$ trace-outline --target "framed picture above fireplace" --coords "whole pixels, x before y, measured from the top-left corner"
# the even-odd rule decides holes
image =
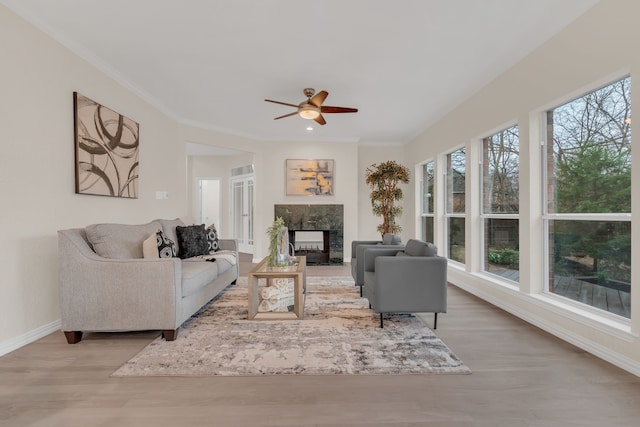
[[[286,159],[286,196],[332,196],[334,193],[334,159]]]

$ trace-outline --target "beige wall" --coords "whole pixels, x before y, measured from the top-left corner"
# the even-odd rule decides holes
[[[640,375],[640,292],[632,292],[632,321],[618,320],[566,304],[542,294],[544,263],[542,256],[541,183],[540,168],[541,112],[630,73],[632,77],[632,105],[640,106],[640,93],[637,89],[638,77],[633,73],[640,68],[640,52],[637,47],[640,40],[640,28],[636,22],[640,12],[640,2],[619,0],[603,0],[575,22],[508,71],[481,90],[406,146],[405,158],[417,163],[424,160],[438,158],[461,145],[467,145],[469,178],[478,170],[478,156],[474,155],[479,139],[507,126],[518,123],[520,131],[520,177],[521,262],[520,290],[488,280],[480,274],[479,237],[467,232],[467,263],[464,268],[450,267],[451,281],[493,303],[587,350]],[[467,230],[477,229],[479,200],[476,188],[468,177],[467,192],[477,204],[467,203]],[[635,224],[640,224],[640,186],[632,185],[632,219]],[[632,265],[640,265],[640,233],[633,233]],[[640,182],[640,166],[632,170],[634,184]],[[634,271],[632,289],[640,289],[639,275]],[[634,119],[632,135],[640,135],[640,122]],[[634,162],[638,166],[639,150],[633,150]],[[443,246],[444,240],[441,235],[437,245]]]
[[[12,42],[0,44],[0,55],[3,59],[0,69],[0,128],[2,132],[2,154],[0,158],[0,193],[3,197],[0,213],[0,235],[4,236],[0,250],[0,267],[3,273],[0,303],[0,355],[12,350],[59,328],[58,282],[56,230],[103,222],[142,223],[158,217],[170,218],[194,213],[193,181],[199,174],[222,176],[228,184],[229,166],[238,166],[250,159],[256,164],[256,258],[266,255],[266,243],[260,241],[273,218],[273,205],[279,203],[335,203],[345,205],[345,243],[355,239],[357,234],[358,150],[354,143],[277,143],[251,140],[179,123],[142,99],[134,93],[0,5],[0,39]],[[74,164],[72,95],[75,90],[139,122],[141,136],[139,198],[134,200],[74,194]],[[318,198],[286,197],[284,193],[284,164],[286,158],[333,158],[336,162],[336,190],[333,196]],[[246,156],[234,156],[232,160],[188,161],[185,151],[185,143],[207,144],[246,152]],[[168,191],[169,200],[156,200],[155,191]],[[223,184],[224,198],[228,199],[227,186]],[[221,230],[222,237],[228,236],[227,231]]]
[[[186,203],[184,179],[174,179],[186,174],[183,145],[176,143],[177,126],[164,115],[78,57],[0,6],[0,55],[2,62],[0,69],[0,121],[2,152],[0,156],[0,194],[3,198],[0,213],[0,234],[4,241],[0,248],[0,263],[2,274],[0,306],[0,348],[12,348],[16,342],[54,324],[59,318],[57,272],[57,241],[56,230],[105,221],[136,223],[183,212]],[[140,124],[141,143],[139,200],[74,195],[73,97],[75,90],[127,116]],[[169,200],[155,200],[155,190],[169,191]],[[164,174],[167,169],[174,171],[172,175]]]

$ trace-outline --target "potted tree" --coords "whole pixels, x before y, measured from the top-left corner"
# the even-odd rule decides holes
[[[392,160],[378,164],[375,163],[366,169],[366,178],[365,182],[370,186],[371,190],[370,196],[373,214],[382,217],[383,223],[378,225],[377,229],[383,236],[387,233],[396,233],[401,231],[401,227],[395,222],[402,212],[402,206],[395,204],[403,199],[403,194],[402,189],[397,186],[401,183],[408,184],[410,173],[408,168]]]

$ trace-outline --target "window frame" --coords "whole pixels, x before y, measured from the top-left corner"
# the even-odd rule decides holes
[[[443,211],[445,234],[444,232],[445,253],[448,260],[460,266],[467,266],[467,254],[464,255],[464,262],[451,258],[450,223],[451,219],[460,219],[464,220],[465,226],[464,234],[466,239],[467,232],[466,228],[467,204],[466,200],[467,196],[466,192],[467,182],[469,153],[466,145],[461,145],[443,154],[445,168],[442,170],[444,181],[444,213]],[[453,208],[451,213],[449,210],[450,192],[449,194],[450,187],[454,187],[451,193],[451,199],[456,194],[461,194],[455,191],[455,185],[450,185],[449,175],[450,165],[449,156],[459,151],[463,151],[465,158],[465,162],[464,179],[465,177],[464,195],[465,203],[463,212],[455,212]],[[466,241],[464,251],[466,253]],[[452,199],[452,204],[454,203]]]
[[[502,127],[479,140],[480,152],[479,182],[480,192],[479,208],[480,224],[480,244],[481,256],[480,271],[519,286],[519,282],[490,271],[486,267],[488,254],[486,250],[486,238],[487,234],[486,223],[486,219],[500,219],[517,220],[519,230],[520,222],[520,208],[517,213],[494,213],[485,211],[485,167],[485,142],[492,137],[515,127],[518,131],[518,182],[520,179],[520,130],[517,122],[513,122]],[[518,200],[520,196],[519,191],[520,183],[518,183]],[[520,240],[518,235],[518,245]],[[518,268],[518,275],[520,274]]]
[[[541,152],[540,164],[541,172],[540,177],[542,181],[540,198],[542,209],[541,217],[542,221],[543,263],[544,267],[542,292],[545,297],[577,309],[586,311],[594,315],[606,318],[622,324],[629,325],[631,319],[601,308],[566,297],[553,292],[550,285],[551,270],[550,251],[550,222],[555,221],[589,221],[612,222],[629,222],[632,227],[632,212],[614,213],[610,212],[600,213],[560,213],[550,212],[550,206],[555,202],[549,198],[549,189],[551,185],[549,181],[549,149],[553,150],[553,136],[548,119],[548,114],[556,109],[623,80],[632,78],[631,73],[627,72],[623,74],[607,78],[582,89],[555,102],[540,110],[540,121],[542,125]],[[554,182],[553,186],[554,196],[556,187]]]
[[[425,229],[425,218],[431,218],[432,222],[432,226],[431,235],[435,241],[436,231],[436,213],[435,215],[436,207],[436,160],[430,159],[418,165],[420,173],[420,178],[419,201],[420,199],[419,216],[420,220],[419,225],[422,240],[427,240]],[[425,195],[425,169],[430,163],[432,166],[432,170],[431,197],[431,212],[425,212],[425,205],[424,201]],[[428,204],[427,209],[428,211]]]

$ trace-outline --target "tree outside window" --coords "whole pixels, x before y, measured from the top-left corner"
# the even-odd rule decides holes
[[[546,221],[549,232],[548,248],[549,260],[549,291],[625,317],[630,317],[631,231],[630,213],[631,209],[631,127],[630,78],[627,77],[547,112],[548,136],[551,146],[547,148],[547,210]]]
[[[483,139],[482,144],[483,157],[482,164],[482,180],[483,184],[482,203],[484,258],[484,270],[491,273],[519,283],[519,133],[516,125]]]

